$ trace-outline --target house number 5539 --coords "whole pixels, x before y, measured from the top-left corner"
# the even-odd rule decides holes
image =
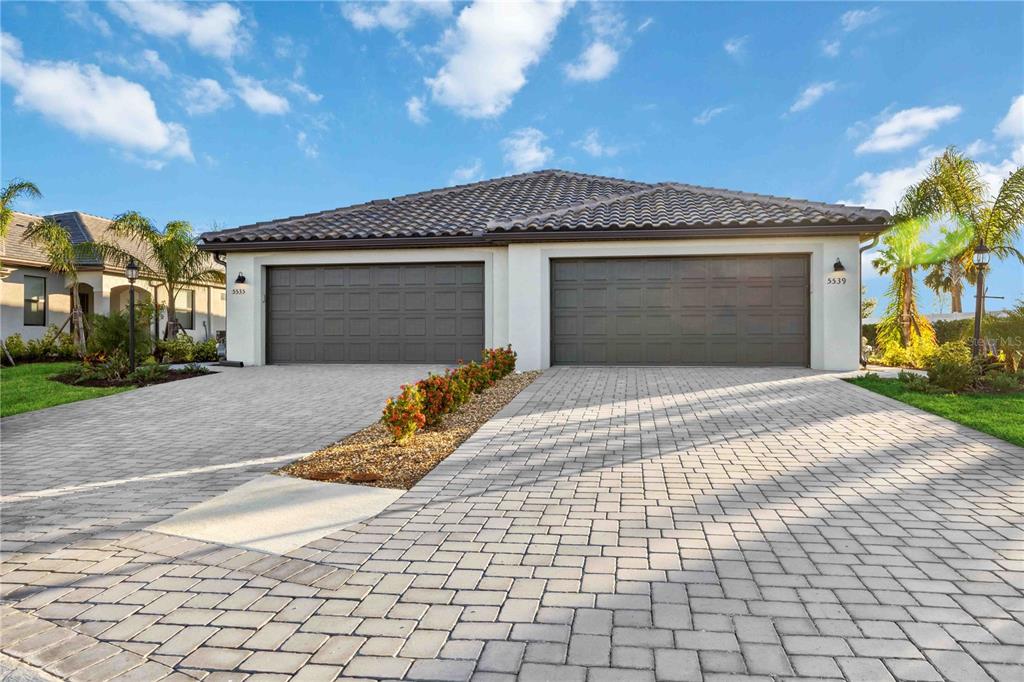
[[[846,284],[847,280],[846,276],[831,276],[826,278],[826,285],[842,285]]]
[[[231,293],[234,295],[243,295],[247,292],[245,288],[232,288]]]

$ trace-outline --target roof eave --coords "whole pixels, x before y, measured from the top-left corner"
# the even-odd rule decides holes
[[[203,251],[219,253],[247,251],[389,249],[417,247],[459,247],[531,242],[634,240],[733,238],[766,237],[770,238],[855,235],[862,237],[878,234],[889,228],[890,222],[867,224],[752,226],[628,229],[609,229],[578,231],[561,230],[500,232],[469,236],[359,238],[312,240],[271,240],[224,242],[203,242],[198,246]]]

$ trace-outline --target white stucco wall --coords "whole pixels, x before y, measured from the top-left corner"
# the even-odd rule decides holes
[[[829,237],[544,243],[515,244],[507,247],[398,249],[343,251],[282,251],[227,254],[227,301],[228,359],[255,365],[264,364],[265,267],[275,265],[468,261],[483,261],[486,291],[485,342],[488,347],[511,344],[519,355],[519,367],[525,370],[545,368],[550,365],[550,261],[554,258],[581,257],[759,254],[768,253],[805,253],[810,258],[810,364],[816,370],[853,370],[859,366],[859,242],[856,236]],[[846,284],[825,284],[837,257],[844,263]],[[232,284],[240,271],[248,280],[241,287]]]
[[[70,297],[65,287],[63,276],[55,274],[44,268],[27,268],[17,267],[0,282],[0,337],[5,338],[17,332],[26,340],[43,338],[48,325],[61,325],[68,317],[70,310]],[[46,326],[24,326],[24,277],[26,276],[46,277],[46,291],[47,297]]]

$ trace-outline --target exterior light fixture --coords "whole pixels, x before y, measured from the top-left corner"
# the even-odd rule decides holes
[[[125,273],[129,283],[129,346],[128,350],[130,370],[135,372],[136,364],[135,341],[135,329],[136,325],[135,310],[135,282],[139,275],[139,267],[137,262],[131,257],[125,267]]]
[[[982,349],[981,335],[984,312],[985,292],[985,274],[991,255],[990,250],[982,240],[975,248],[973,255],[973,261],[977,270],[977,279],[976,298],[973,340],[973,354],[976,358],[981,355]]]
[[[991,252],[989,248],[982,242],[977,245],[974,251],[973,257],[973,261],[975,265],[980,267],[985,266],[990,262]]]
[[[238,275],[235,280],[235,284],[243,284],[246,282],[246,278],[242,272],[239,272]]]
[[[845,272],[846,269],[839,258],[837,258],[833,266],[833,270],[836,272]]]

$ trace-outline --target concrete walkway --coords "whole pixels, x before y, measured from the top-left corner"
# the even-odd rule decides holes
[[[17,533],[74,526],[75,534],[13,548],[4,558],[4,653],[69,679],[295,679],[568,680],[1013,680],[1024,677],[1024,576],[1021,549],[1024,450],[808,370],[670,368],[562,369],[547,372],[433,472],[380,516],[280,557],[126,529],[70,508],[21,516]],[[80,536],[85,521],[106,525],[103,532]]]

